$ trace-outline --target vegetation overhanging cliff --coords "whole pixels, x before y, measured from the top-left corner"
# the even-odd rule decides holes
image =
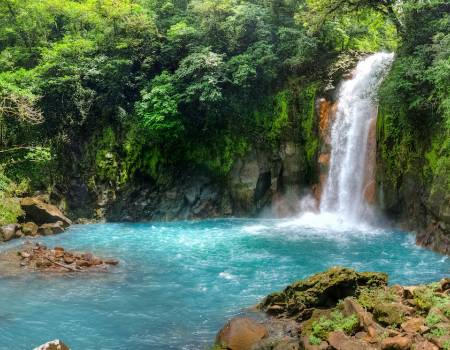
[[[382,203],[387,212],[397,219],[415,215],[414,228],[433,225],[433,237],[441,237],[435,248],[443,246],[448,233],[449,189],[448,177],[449,11],[446,1],[436,0],[425,2],[307,0],[301,1],[174,1],[170,0],[74,1],[23,1],[4,0],[0,2],[0,115],[1,197],[0,224],[14,222],[21,211],[14,197],[41,192],[72,217],[117,220],[164,219],[255,214],[280,198],[277,209],[283,213],[295,211],[296,196],[318,181],[317,157],[321,147],[316,106],[317,98],[328,94],[359,55],[380,50],[397,50],[397,60],[382,89],[378,131],[379,153],[379,187],[385,193]],[[280,197],[295,194],[292,200]],[[414,190],[423,186],[423,194]]]

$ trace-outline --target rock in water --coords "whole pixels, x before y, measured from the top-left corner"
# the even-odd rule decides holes
[[[21,230],[25,236],[36,236],[38,233],[38,225],[37,225],[33,222],[27,222],[21,225]]]
[[[38,230],[38,233],[41,235],[50,235],[64,232],[64,223],[61,221],[59,221],[55,223],[50,223],[41,225]]]
[[[219,332],[216,338],[216,344],[220,349],[235,350],[249,350],[262,339],[268,336],[268,332],[265,326],[257,323],[253,320],[249,318],[234,318],[227,323]]]
[[[53,340],[35,348],[35,349],[32,350],[69,350],[71,349],[60,340]]]
[[[7,225],[0,227],[0,234],[1,238],[5,241],[8,241],[15,237],[17,226],[16,224],[11,224]]]
[[[363,272],[359,273],[354,270],[341,267],[334,267],[325,272],[314,275],[304,280],[298,281],[287,287],[284,291],[271,294],[260,304],[260,308],[268,313],[277,315],[284,314],[302,320],[310,317],[312,308],[334,306],[338,301],[350,296],[356,296],[358,288],[365,287],[381,287],[387,285],[387,275],[383,273],[367,272]]]
[[[28,221],[32,221],[39,225],[51,223],[56,223],[61,220],[63,228],[70,226],[72,223],[58,208],[53,205],[45,203],[41,200],[37,198],[33,197],[28,197],[22,199],[20,203],[23,210]]]

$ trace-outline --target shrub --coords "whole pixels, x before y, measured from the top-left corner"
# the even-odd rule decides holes
[[[321,340],[326,340],[330,332],[337,331],[342,331],[347,334],[353,334],[358,330],[359,326],[359,320],[357,316],[353,315],[346,317],[340,311],[336,310],[330,314],[329,318],[325,317],[321,317],[318,321],[313,322],[311,329],[311,333],[309,337],[309,342],[313,345],[319,345]]]

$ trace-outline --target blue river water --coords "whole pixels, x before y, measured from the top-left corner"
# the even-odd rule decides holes
[[[389,272],[391,283],[412,284],[431,282],[450,275],[450,261],[445,257],[415,246],[414,235],[396,231],[366,228],[360,229],[313,227],[300,222],[285,220],[267,220],[228,219],[187,222],[128,224],[109,224],[75,225],[63,234],[37,239],[51,247],[59,245],[69,249],[92,252],[98,256],[119,258],[121,264],[110,273],[53,275],[31,274],[0,278],[0,350],[28,350],[48,340],[60,338],[75,350],[108,349],[207,349],[213,340],[218,329],[230,318],[240,313],[245,308],[255,304],[270,292],[275,291],[296,280],[335,265],[343,265],[362,270]],[[20,240],[1,246],[0,250],[20,245]]]

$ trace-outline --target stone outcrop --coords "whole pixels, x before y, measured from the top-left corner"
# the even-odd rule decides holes
[[[147,221],[156,220],[165,221],[179,219],[199,219],[215,217],[226,217],[231,215],[232,211],[230,195],[222,184],[206,176],[186,171],[175,179],[163,184],[157,184],[146,182],[131,184],[124,190],[114,194],[115,200],[103,200],[97,203],[97,218],[113,221]]]
[[[265,335],[262,339],[252,338],[250,349],[257,350],[437,350],[450,348],[450,279],[444,279],[438,283],[428,285],[403,287],[396,285],[387,287],[387,275],[380,273],[366,272],[362,273],[343,268],[333,268],[325,272],[294,283],[281,292],[272,294],[265,298],[260,305],[260,309],[266,313],[267,319],[258,316],[260,326],[265,328]],[[254,329],[259,324],[255,321],[249,322]]]
[[[331,269],[326,272],[314,275],[307,279],[296,282],[289,286],[283,291],[278,293],[274,293],[266,297],[264,301],[260,304],[260,308],[267,313],[280,316],[294,317],[298,320],[302,320],[311,316],[313,308],[324,307],[330,307],[336,305],[338,301],[343,299],[348,296],[352,296],[356,294],[360,288],[367,287],[381,287],[387,285],[387,275],[382,273],[359,273],[350,269],[337,267]]]
[[[21,223],[7,225],[0,227],[0,241],[8,241],[14,238],[20,238],[26,236],[31,238],[41,235],[49,235],[61,233],[72,224],[71,220],[69,219],[55,206],[45,202],[41,199],[37,197],[29,197],[21,199],[20,203],[25,216],[19,218]]]
[[[25,221],[30,221],[35,223],[38,225],[61,222],[64,229],[72,224],[71,220],[66,217],[56,206],[46,203],[36,197],[28,197],[22,199],[20,203],[22,209],[25,213]]]

